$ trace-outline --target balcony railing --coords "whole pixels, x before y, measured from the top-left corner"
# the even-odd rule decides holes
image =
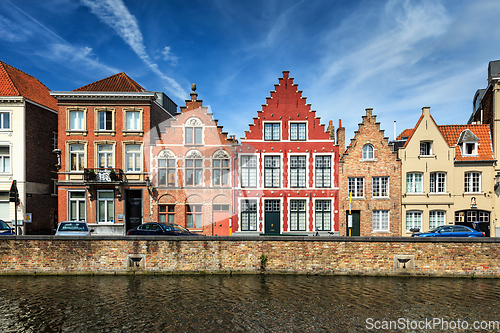
[[[90,169],[84,169],[84,182],[95,182],[99,183],[112,182],[123,182],[125,178],[124,173],[122,169],[106,168],[96,168]]]

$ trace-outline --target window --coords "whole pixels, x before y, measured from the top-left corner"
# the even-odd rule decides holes
[[[470,210],[466,210],[468,211],[463,211],[455,212],[455,222],[465,222],[465,220],[464,216],[468,217],[467,218],[466,222],[479,223],[480,223],[484,222],[489,223],[490,219],[490,213],[486,211]]]
[[[418,211],[410,211],[406,212],[406,231],[409,232],[411,228],[419,228],[421,231],[422,225],[422,212]]]
[[[159,205],[159,222],[166,223],[175,223],[175,205]]]
[[[375,231],[389,231],[389,211],[387,210],[374,210],[372,213],[372,230]]]
[[[331,156],[316,156],[315,163],[315,177],[316,187],[320,187],[323,188],[327,187],[331,187]]]
[[[243,155],[241,158],[241,187],[257,187],[257,156],[247,156]]]
[[[420,173],[407,173],[406,180],[406,192],[409,193],[423,193],[422,178],[422,174]]]
[[[202,144],[202,128],[200,127],[187,127],[185,128],[186,138],[186,144]]]
[[[10,220],[10,211],[9,192],[7,191],[3,192],[0,192],[0,218],[6,220]]]
[[[73,191],[69,193],[69,204],[68,219],[71,221],[85,221],[85,191],[79,191],[77,192]]]
[[[362,198],[364,195],[364,178],[362,177],[349,177],[348,180],[348,192],[351,196],[353,198]]]
[[[3,130],[7,130],[11,128],[10,121],[10,112],[0,112],[0,129]]]
[[[158,158],[158,178],[159,186],[175,186],[176,176],[175,178],[176,164],[175,159],[171,158]]]
[[[203,164],[203,160],[201,159],[186,159],[186,165],[185,169],[186,179],[186,185],[193,186],[198,186],[202,185]]]
[[[141,145],[129,144],[127,145],[126,146],[126,169],[128,172],[133,171],[131,172],[136,172],[141,171]]]
[[[213,168],[213,185],[216,186],[224,186],[229,185],[229,159],[214,159],[212,160]]]
[[[372,188],[373,192],[372,193],[373,197],[388,197],[388,183],[389,177],[373,177],[372,180]]]
[[[469,192],[476,193],[481,191],[480,183],[481,179],[481,173],[477,172],[466,172],[465,175],[464,185],[464,190],[465,192]]]
[[[264,126],[264,140],[273,141],[279,141],[280,139],[280,124],[278,123],[265,123]]]
[[[104,144],[98,146],[98,167],[101,168],[112,168],[113,166],[113,146],[110,144]]]
[[[57,150],[58,148],[58,134],[57,132],[53,132],[52,139],[52,146],[53,150]]]
[[[464,142],[462,146],[462,153],[464,156],[471,155],[478,155],[477,150],[477,142]]]
[[[365,144],[362,149],[362,159],[365,160],[370,160],[374,159],[374,149],[373,145],[369,144]]]
[[[264,187],[280,187],[280,156],[264,156]]]
[[[290,231],[306,231],[306,200],[290,200]]]
[[[186,226],[191,229],[193,228],[197,229],[201,229],[202,227],[202,205],[187,205],[186,214]]]
[[[427,141],[424,141],[420,142],[420,155],[423,156],[427,156],[432,155],[432,142]]]
[[[446,191],[446,173],[438,172],[432,172],[434,173],[430,173],[430,192],[433,193],[445,193]]]
[[[70,116],[70,124],[69,129],[72,130],[84,130],[84,111],[74,110],[73,110],[69,112]]]
[[[126,114],[126,130],[131,131],[140,131],[141,129],[141,116],[140,118],[141,112],[139,111],[127,111]]]
[[[290,187],[301,188],[306,188],[306,156],[290,156]]]
[[[241,231],[257,231],[257,200],[241,200]]]
[[[9,173],[11,172],[10,159],[10,146],[0,146],[0,172],[3,173]]]
[[[107,222],[112,223],[114,222],[114,193],[111,191],[97,191],[97,210],[98,222],[101,223]]]
[[[98,114],[98,130],[105,130],[109,131],[113,130],[113,112],[111,111],[99,111]],[[128,123],[128,117],[127,119],[127,125]],[[128,116],[129,112],[128,114],[127,112],[127,118]]]
[[[331,231],[331,200],[315,200],[315,231]]]
[[[70,171],[83,171],[84,169],[84,160],[85,156],[84,145],[82,144],[71,144],[70,147]]]
[[[304,123],[291,123],[290,126],[290,140],[296,141],[297,140],[303,141],[306,140],[306,124]]]
[[[444,211],[430,211],[429,214],[429,229],[432,229],[436,227],[441,226],[446,224],[446,212]]]

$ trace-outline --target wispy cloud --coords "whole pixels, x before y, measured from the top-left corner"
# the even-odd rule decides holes
[[[142,34],[136,19],[129,11],[122,0],[81,0],[81,3],[90,8],[91,12],[95,15],[105,24],[109,25],[132,49],[145,64],[150,67],[152,71],[167,83],[166,89],[180,99],[186,99],[188,95],[176,81],[165,74],[161,71],[156,63],[155,64],[146,51]]]
[[[163,56],[163,60],[171,63],[172,66],[177,66],[178,64],[178,59],[180,59],[171,52],[171,48],[168,46],[166,46],[161,52],[161,53]]]
[[[9,42],[23,42],[31,38],[32,32],[24,28],[20,25],[5,17],[0,14],[0,39]]]

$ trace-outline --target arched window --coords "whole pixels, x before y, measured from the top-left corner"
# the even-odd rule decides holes
[[[225,150],[217,150],[214,154],[212,158],[212,174],[213,186],[225,186],[229,185],[230,165],[229,167],[230,159],[229,154]]]
[[[192,118],[188,119],[185,124],[185,144],[190,145],[201,145],[202,143],[202,122],[197,118]]]
[[[195,150],[191,150],[186,154],[185,161],[185,182],[186,186],[203,186],[203,159],[202,155],[199,151]]]
[[[158,186],[175,186],[176,182],[176,162],[174,153],[168,149],[163,149],[158,155],[158,160],[157,164],[158,170]]]
[[[373,145],[369,144],[365,144],[362,149],[362,158],[363,160],[367,160],[374,159],[374,149]]]

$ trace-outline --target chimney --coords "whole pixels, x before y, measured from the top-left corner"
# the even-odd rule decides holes
[[[327,129],[327,132],[329,132],[329,139],[331,140],[335,140],[335,131],[332,120],[330,120],[329,123],[329,125]]]
[[[372,115],[373,108],[366,108],[365,111],[366,111],[366,115],[367,117],[371,117]]]
[[[341,123],[341,119],[339,119],[339,126],[337,130],[336,137],[337,135],[337,144],[339,147],[339,157],[343,155],[345,151],[345,128],[342,127]]]
[[[393,139],[395,142],[397,134],[396,125],[396,121],[394,121],[394,135]]]
[[[423,107],[422,110],[422,115],[425,116],[430,116],[430,107]]]

